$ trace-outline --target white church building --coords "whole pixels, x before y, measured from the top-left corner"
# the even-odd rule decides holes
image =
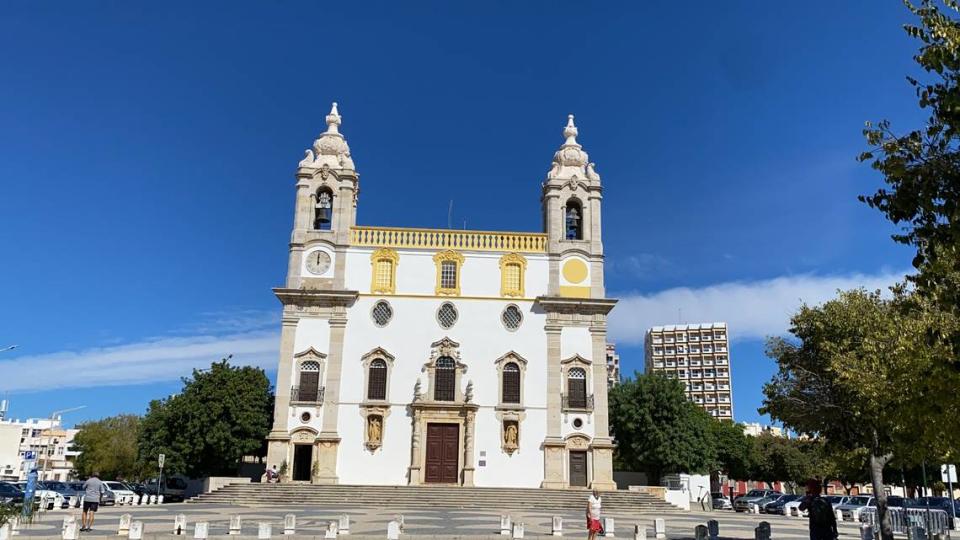
[[[295,213],[286,286],[274,290],[284,307],[273,428],[269,435],[268,467],[278,466],[284,481],[368,485],[440,484],[474,486],[614,489],[607,409],[606,320],[616,301],[605,296],[601,234],[602,182],[579,142],[572,114],[563,132],[565,138],[542,185],[543,232],[504,232],[382,227],[356,224],[359,177],[341,129],[336,103],[326,118],[327,127],[297,167]],[[391,196],[387,188],[367,192],[369,197]]]

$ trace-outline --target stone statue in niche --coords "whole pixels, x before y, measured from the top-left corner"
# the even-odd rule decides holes
[[[382,417],[378,415],[370,415],[367,420],[367,446],[371,448],[376,448],[381,445],[382,435]]]
[[[503,448],[510,454],[518,448],[518,440],[519,436],[518,427],[518,423],[514,421],[507,421],[504,423]]]

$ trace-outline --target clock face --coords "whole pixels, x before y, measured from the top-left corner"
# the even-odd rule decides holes
[[[307,269],[312,273],[316,275],[323,275],[329,269],[331,262],[331,258],[327,252],[321,250],[317,250],[307,254],[306,265]]]

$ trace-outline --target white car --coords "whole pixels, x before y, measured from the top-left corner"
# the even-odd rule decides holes
[[[41,509],[46,510],[62,508],[67,502],[67,499],[62,495],[54,491],[37,487],[34,491],[34,500],[39,501]],[[27,481],[21,481],[14,484],[25,493],[27,489]]]
[[[803,498],[797,500],[789,502],[784,505],[784,515],[790,517],[790,516],[801,517],[808,517],[808,511],[800,511],[799,508]],[[847,503],[850,499],[850,497],[837,495],[829,495],[822,497],[826,500],[829,501],[835,510],[839,505]]]
[[[121,482],[115,481],[106,481],[104,483],[108,490],[114,494],[114,498],[117,505],[132,504],[137,497],[136,493],[127,486]]]

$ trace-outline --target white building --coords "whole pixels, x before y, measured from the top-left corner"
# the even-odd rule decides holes
[[[342,120],[335,105],[326,119],[328,128],[307,151],[297,170],[296,203],[286,286],[274,290],[284,306],[274,423],[269,438],[268,466],[279,466],[287,480],[321,483],[408,485],[434,483],[458,485],[612,489],[612,441],[607,421],[606,317],[616,302],[604,296],[600,179],[579,143],[572,115],[563,131],[565,138],[543,183],[541,202],[545,232],[497,232],[356,226],[358,178],[348,145],[338,130]],[[375,179],[367,197],[396,197],[396,178]]]
[[[789,434],[784,431],[781,427],[768,425],[764,425],[755,422],[755,423],[743,423],[744,433],[747,435],[756,437],[766,433],[778,437],[789,437]]]
[[[29,467],[33,466],[37,467],[41,480],[57,480],[61,481],[69,479],[74,467],[74,461],[78,453],[72,449],[73,439],[79,430],[62,428],[60,419],[28,419],[23,421],[17,419],[0,421],[0,480],[25,480],[29,471]],[[31,461],[25,459],[29,451],[37,458]]]

